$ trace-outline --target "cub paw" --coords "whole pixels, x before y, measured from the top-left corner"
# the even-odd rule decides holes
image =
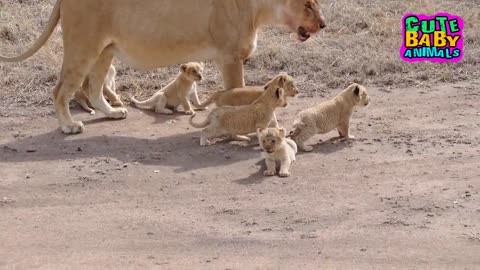
[[[126,118],[128,114],[128,110],[125,108],[112,108],[112,110],[108,113],[105,115],[109,118],[114,119],[124,119]]]
[[[82,133],[84,130],[84,126],[82,122],[80,121],[76,121],[71,124],[67,125],[62,125],[61,128],[62,132],[66,134],[75,134]]]
[[[194,111],[193,110],[192,110],[185,111],[185,114],[188,115],[193,115],[194,113]]]
[[[301,149],[306,152],[310,152],[313,151],[313,147],[311,146],[305,146]]]
[[[288,172],[279,172],[279,176],[282,177],[289,177],[290,175],[291,174],[287,171]]]
[[[264,172],[264,176],[273,176],[277,173],[275,171],[271,171],[267,170],[265,171]]]

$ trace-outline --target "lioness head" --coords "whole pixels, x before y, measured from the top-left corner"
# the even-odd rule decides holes
[[[286,130],[283,128],[268,128],[264,129],[257,129],[257,134],[261,149],[266,152],[269,153],[273,153],[278,150],[281,146],[286,135]]]
[[[269,82],[265,85],[265,89],[267,89],[270,87],[284,88],[286,96],[294,97],[298,94],[298,90],[296,87],[293,77],[289,75],[285,72],[281,72],[280,74],[275,77]]]
[[[366,88],[358,84],[354,83],[355,84],[351,84],[347,89],[347,91],[351,91],[352,94],[355,102],[355,105],[360,106],[366,106],[368,105],[370,101],[369,96],[367,92]]]
[[[325,20],[320,11],[319,4],[319,0],[287,0],[287,6],[284,12],[285,23],[292,31],[296,32],[299,40],[303,42],[310,38],[311,34],[315,33],[319,31],[326,26]]]
[[[202,73],[204,69],[204,63],[190,62],[181,65],[181,71],[186,77],[188,79],[192,81],[201,81],[203,77]]]

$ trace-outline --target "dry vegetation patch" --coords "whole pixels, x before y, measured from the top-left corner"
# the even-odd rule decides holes
[[[469,80],[479,76],[478,67],[480,60],[480,0],[447,1],[339,0],[322,0],[323,12],[327,20],[327,28],[318,35],[305,43],[300,43],[282,29],[276,28],[266,28],[261,31],[257,52],[246,62],[246,79],[248,84],[262,84],[280,71],[287,71],[297,78],[303,96],[325,95],[352,82],[357,82],[368,85],[377,85],[398,87]],[[431,14],[444,11],[462,16],[465,22],[464,39],[465,56],[462,62],[453,64],[435,63],[403,63],[398,56],[401,39],[401,18],[406,12]],[[44,48],[31,59],[21,63],[11,64],[0,63],[0,86],[2,97],[0,115],[7,115],[12,107],[35,105],[35,110],[44,111],[51,110],[51,90],[56,81],[62,60],[61,30],[59,27]],[[54,0],[43,1],[37,0],[0,0],[0,54],[11,55],[24,51],[30,46],[43,30],[51,12]],[[178,70],[177,66],[145,72],[136,71],[118,62],[118,82],[120,93],[131,92],[144,95],[149,95],[163,86],[177,74]],[[215,90],[221,88],[222,83],[220,75],[213,63],[207,63],[206,80],[201,84],[202,89]]]

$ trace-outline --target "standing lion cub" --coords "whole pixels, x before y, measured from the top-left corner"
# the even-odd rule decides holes
[[[355,106],[367,106],[369,103],[369,97],[366,89],[362,86],[354,83],[349,86],[334,98],[328,101],[322,103],[314,107],[303,110],[298,114],[293,126],[294,130],[291,132],[290,136],[297,144],[300,149],[308,152],[313,150],[312,146],[308,146],[304,143],[316,134],[324,134],[336,128],[338,130],[340,137],[350,139],[354,138],[349,132],[349,124],[352,113]]]
[[[132,97],[131,98],[132,101],[137,107],[145,109],[154,109],[156,113],[171,114],[176,110],[178,106],[182,105],[185,113],[186,114],[190,115],[195,114],[190,102],[190,96],[193,96],[194,105],[198,105],[200,103],[198,98],[196,82],[202,80],[202,74],[204,67],[204,63],[190,62],[181,65],[181,71],[175,80],[171,82],[164,88],[158,91],[150,98],[144,101],[139,101]]]
[[[286,137],[286,130],[283,128],[268,128],[266,129],[257,129],[257,134],[261,149],[264,151],[262,155],[265,159],[267,169],[264,173],[265,176],[274,176],[276,173],[276,161],[280,162],[280,166],[279,177],[286,177],[290,176],[289,168],[296,159],[297,147],[296,143],[292,140]]]

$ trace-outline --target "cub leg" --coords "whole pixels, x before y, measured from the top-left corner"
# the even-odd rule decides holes
[[[290,175],[289,169],[291,165],[292,161],[291,162],[290,158],[287,158],[281,162],[280,167],[279,176],[282,177],[289,177]]]
[[[346,122],[342,122],[338,127],[337,130],[341,138],[342,137],[344,139],[354,139],[355,137],[353,135],[349,134],[349,121],[344,121]]]
[[[166,108],[167,104],[167,98],[163,93],[158,96],[157,102],[155,106],[155,112],[161,114],[166,114],[170,115],[173,114],[173,111],[169,109]]]
[[[184,110],[185,114],[190,115],[194,114],[194,110],[193,110],[190,102],[187,96],[183,97],[181,97],[181,103]]]
[[[195,107],[196,107],[195,110],[208,110],[208,107],[200,108],[199,107],[201,104],[199,97],[198,98],[197,86],[195,83],[193,86],[193,89],[189,96],[189,101],[190,99]]]
[[[107,97],[110,102],[111,105],[114,106],[122,106],[124,105],[122,101],[121,100],[119,95],[115,93],[116,92],[107,85],[104,85],[103,90],[104,95]]]
[[[276,165],[275,160],[267,158],[265,160],[267,169],[268,170],[264,171],[264,176],[274,176],[276,173]]]

